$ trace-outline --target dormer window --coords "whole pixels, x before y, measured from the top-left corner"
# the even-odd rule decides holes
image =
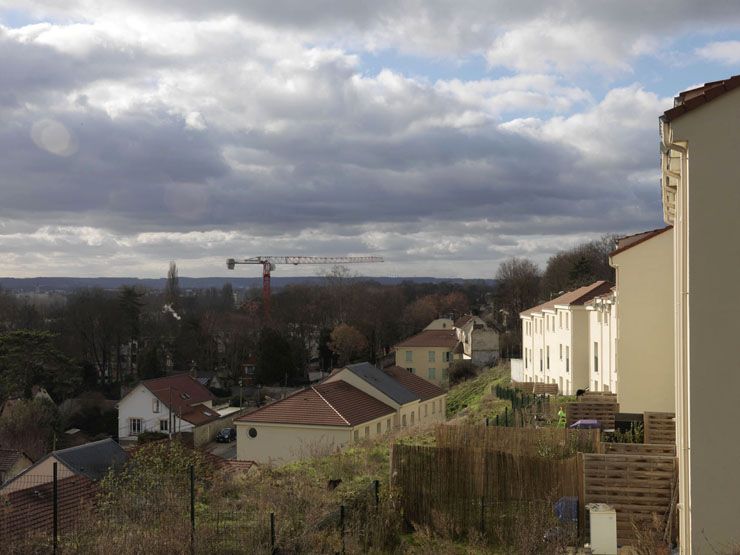
[[[191,398],[190,394],[186,393],[187,392],[182,392],[180,395],[180,396],[183,400],[187,400]]]

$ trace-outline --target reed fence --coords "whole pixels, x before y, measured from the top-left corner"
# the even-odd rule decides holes
[[[675,420],[675,413],[670,413],[645,412],[644,417],[644,435],[646,443],[661,444],[668,444],[675,445],[676,441]]]

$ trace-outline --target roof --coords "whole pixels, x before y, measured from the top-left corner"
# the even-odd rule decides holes
[[[198,404],[188,407],[179,417],[195,426],[197,426],[219,419],[220,415],[217,410],[214,409],[203,404]]]
[[[468,314],[460,317],[454,322],[455,327],[460,328],[466,324],[472,319],[473,319],[473,315],[472,314]]]
[[[627,250],[667,231],[671,229],[674,226],[665,226],[667,227],[652,230],[620,238],[617,242],[617,249],[609,254],[610,257],[620,254]]]
[[[724,80],[705,83],[704,85],[681,93],[674,98],[674,107],[664,112],[664,114],[661,119],[666,122],[670,122],[684,114],[704,105],[721,96],[735,89],[740,86],[740,75],[736,75]]]
[[[402,341],[396,345],[396,348],[401,347],[443,347],[452,349],[457,345],[458,341],[457,335],[454,330],[425,330],[417,334]]]
[[[179,410],[185,413],[185,408],[200,403],[207,401],[211,401],[216,398],[205,386],[186,373],[182,373],[143,381],[141,383],[164,404],[174,410]]]
[[[405,404],[419,399],[419,396],[404,386],[404,385],[370,363],[364,362],[346,366],[344,369],[354,374],[399,404]]]
[[[6,472],[12,468],[21,457],[26,457],[30,462],[30,458],[26,456],[23,452],[17,450],[7,449],[0,449],[0,472]]]
[[[237,422],[263,422],[267,423],[349,427],[387,415],[395,413],[393,408],[343,381],[319,384],[293,394],[283,399],[236,419]]]
[[[110,467],[124,463],[130,456],[123,450],[117,442],[112,439],[102,440],[52,452],[53,456],[75,473],[96,481],[104,477]]]
[[[608,281],[600,280],[591,284],[566,293],[546,302],[526,310],[520,313],[521,316],[526,316],[549,309],[553,310],[556,305],[566,305],[571,306],[576,305],[581,305],[595,297],[604,294],[611,290],[612,285]]]
[[[405,369],[398,366],[391,366],[383,371],[407,389],[415,394],[420,400],[425,401],[445,394],[446,392],[434,384]]]

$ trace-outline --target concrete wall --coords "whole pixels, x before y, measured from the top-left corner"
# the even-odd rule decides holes
[[[619,399],[621,411],[634,413],[645,412],[675,412],[674,371],[674,311],[673,288],[673,230],[669,230],[634,246],[612,257],[611,264],[616,270],[617,282],[617,305],[618,345],[616,365],[619,375]]]
[[[740,475],[737,471],[740,460],[740,444],[737,440],[737,393],[740,389],[740,374],[737,361],[737,343],[740,336],[740,296],[736,293],[740,279],[740,219],[738,215],[740,196],[738,145],[740,141],[740,92],[736,89],[670,123],[673,141],[684,141],[688,148],[688,158],[683,168],[684,178],[679,188],[674,247],[676,288],[674,298],[678,313],[676,361],[677,377],[677,411],[682,502],[689,510],[690,522],[682,520],[682,536],[695,553],[711,553],[740,542]]]
[[[399,347],[396,351],[396,365],[405,368],[412,368],[415,374],[441,387],[447,387],[449,383],[447,372],[452,358],[452,354],[451,349],[444,347]],[[434,352],[434,362],[429,361],[429,353]],[[411,353],[411,360],[408,360],[407,353]],[[433,369],[433,377],[428,369]],[[450,360],[445,359],[448,353]]]

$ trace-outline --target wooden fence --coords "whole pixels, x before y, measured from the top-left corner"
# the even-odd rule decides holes
[[[572,457],[577,452],[598,452],[600,448],[600,430],[596,429],[574,430],[558,428],[519,428],[475,425],[440,425],[435,428],[436,446],[445,448],[458,449],[474,447],[489,451],[496,451],[525,456],[536,456],[552,459]]]
[[[533,393],[536,394],[557,395],[559,391],[557,384],[537,382],[533,387]]]
[[[570,403],[566,405],[567,425],[571,425],[579,420],[588,419],[594,419],[599,421],[602,429],[614,429],[615,425],[615,417],[619,410],[619,404],[606,402],[595,402],[581,401],[579,402]]]
[[[676,441],[675,420],[675,413],[664,413],[646,412],[644,415],[644,439],[645,443],[662,444],[668,444],[675,445]]]
[[[663,444],[627,443],[602,442],[600,446],[599,452],[603,454],[620,454],[643,455],[659,455],[676,457],[676,449],[675,445]]]
[[[526,393],[533,393],[535,384],[535,382],[519,382],[512,380],[512,387],[520,390]]]
[[[584,395],[580,397],[580,402],[595,403],[600,402],[618,404],[617,394],[608,392],[589,392],[584,393]]]
[[[581,478],[580,511],[586,517],[585,506],[590,503],[607,503],[617,511],[617,540],[619,545],[628,545],[635,540],[634,526],[645,527],[651,525],[653,515],[657,515],[662,521],[667,536],[674,536],[676,528],[673,524],[677,494],[677,466],[675,457],[668,455],[613,454],[578,454]],[[583,530],[588,531],[587,524]]]
[[[492,510],[485,510],[492,505],[508,503],[513,506],[518,502],[551,502],[563,496],[577,496],[579,487],[578,462],[575,456],[568,459],[551,460],[535,457],[520,456],[477,448],[451,448],[395,444],[391,450],[391,479],[399,494],[404,513],[411,522],[428,526],[434,529],[442,525],[461,535],[472,529],[485,530],[498,515]]]

